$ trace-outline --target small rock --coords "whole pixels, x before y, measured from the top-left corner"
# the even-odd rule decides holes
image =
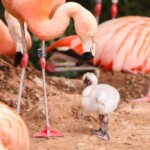
[[[43,85],[42,80],[37,77],[36,76],[33,80],[37,86],[42,87],[43,87]]]

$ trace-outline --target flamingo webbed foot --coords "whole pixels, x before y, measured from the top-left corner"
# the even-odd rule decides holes
[[[97,135],[95,136],[100,136],[104,133],[104,129],[101,128],[97,130],[91,130],[91,133]]]
[[[110,137],[107,131],[106,132],[103,128],[99,128],[101,129],[95,130],[90,131],[93,133],[91,134],[94,134],[99,138],[102,140],[109,140],[110,138]]]
[[[44,138],[57,137],[63,137],[63,134],[52,129],[48,126],[46,124],[46,127],[44,129],[37,133],[32,136],[35,138]]]
[[[109,140],[110,138],[110,137],[107,131],[104,131],[102,136],[99,138],[102,140]]]

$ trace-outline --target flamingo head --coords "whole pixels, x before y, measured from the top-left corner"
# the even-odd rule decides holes
[[[80,58],[76,65],[79,66],[83,65],[84,64],[93,58],[94,58],[96,46],[96,42],[93,40],[87,40],[87,41],[82,43],[83,49],[83,53]]]
[[[83,43],[83,51],[86,52],[90,52],[94,58],[95,55],[96,43],[94,39],[92,38],[90,38],[90,39]]]

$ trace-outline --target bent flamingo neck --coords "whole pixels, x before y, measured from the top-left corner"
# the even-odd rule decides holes
[[[64,4],[61,4],[66,0],[40,0],[42,1],[36,0],[32,0],[32,4],[29,0],[23,1],[7,0],[2,0],[3,4],[7,10],[17,17],[18,17],[19,21],[22,21],[22,19],[26,22],[30,31],[41,40],[50,40],[55,38],[58,37],[64,33],[70,22],[70,20],[71,16],[74,20],[75,28],[78,35],[82,40],[88,40],[87,38],[94,36],[97,30],[97,23],[95,18],[92,14],[79,4],[72,2],[68,2]],[[20,15],[22,17],[20,20]],[[9,1],[9,5],[8,6],[8,2]]]

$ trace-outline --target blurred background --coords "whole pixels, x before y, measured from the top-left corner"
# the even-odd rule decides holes
[[[119,0],[118,7],[118,13],[117,17],[132,15],[146,16],[149,17],[150,15],[150,1],[148,0]],[[40,68],[39,65],[39,60],[37,52],[37,50],[40,46],[40,42],[36,37],[32,35],[32,42],[33,42],[31,50],[29,51],[30,59],[31,63],[38,69]],[[111,5],[111,0],[102,0],[102,8],[101,17],[101,21],[100,23],[105,21],[111,19],[110,11]],[[83,6],[89,10],[93,13],[94,13],[94,10],[95,0],[67,0],[67,2],[69,1],[73,1],[79,3]],[[73,20],[71,20],[70,24],[65,33],[60,37],[59,38],[63,37],[68,35],[75,34],[73,22]],[[4,9],[0,0],[0,18],[4,21],[5,21],[4,16]],[[50,45],[53,42],[58,39],[53,39],[55,40],[48,41],[46,42],[46,46]]]

